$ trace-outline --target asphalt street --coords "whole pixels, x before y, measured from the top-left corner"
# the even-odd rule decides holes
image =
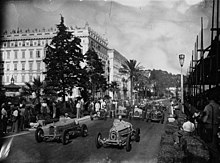
[[[113,120],[109,118],[106,121],[102,120],[96,120],[92,121],[89,119],[83,120],[85,121],[80,121],[80,125],[84,123],[88,126],[89,134],[87,137],[78,137],[71,139],[70,143],[66,145],[54,141],[38,143],[35,140],[34,131],[30,131],[19,134],[13,137],[13,139],[9,155],[4,161],[6,163],[30,163],[34,162],[39,163],[43,162],[44,163],[50,162],[57,163],[67,162],[82,163],[98,163],[123,162],[139,162],[152,163],[157,162],[157,155],[160,145],[161,134],[164,132],[164,124],[153,122],[147,122],[140,120],[133,120],[129,121],[133,124],[134,129],[135,128],[139,127],[141,131],[140,135],[141,139],[140,142],[132,142],[132,149],[130,152],[126,152],[125,148],[121,149],[113,147],[110,147],[97,149],[95,145],[95,141],[98,131],[102,133],[103,137],[108,137],[109,129],[111,128]],[[10,140],[10,137],[6,138]],[[127,121],[127,119],[123,119]]]

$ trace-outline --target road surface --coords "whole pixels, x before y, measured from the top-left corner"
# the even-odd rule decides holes
[[[103,137],[107,137],[110,129],[112,125],[113,119],[107,119],[107,121],[101,120],[96,120],[92,121],[88,119],[79,123],[81,124],[85,123],[88,127],[89,131],[89,135],[86,137],[78,137],[71,139],[70,143],[66,145],[62,145],[62,143],[52,142],[48,142],[36,143],[34,136],[34,131],[23,132],[18,135],[14,136],[10,152],[8,157],[3,161],[6,163],[30,163],[34,162],[39,163],[43,162],[44,163],[63,163],[61,162],[70,163],[95,163],[99,162],[101,163],[121,162],[130,163],[134,162],[157,163],[157,155],[160,145],[161,134],[164,132],[164,124],[153,122],[147,122],[140,120],[133,120],[129,121],[133,124],[134,129],[135,128],[139,127],[141,131],[140,135],[141,139],[139,143],[135,142],[132,143],[132,149],[130,152],[126,152],[125,148],[121,149],[115,148],[110,147],[97,149],[95,145],[95,139],[98,132],[102,133]]]

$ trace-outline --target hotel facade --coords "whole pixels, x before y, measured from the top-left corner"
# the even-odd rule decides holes
[[[108,50],[109,62],[109,83],[112,83],[114,81],[118,83],[120,91],[116,94],[117,98],[121,99],[125,99],[130,96],[130,83],[129,76],[124,74],[120,73],[119,69],[123,67],[122,66],[127,60],[123,55],[116,50],[114,49],[110,49]],[[110,92],[110,96],[113,98],[113,94],[114,93]]]
[[[46,71],[44,62],[43,61],[46,55],[45,50],[45,45],[50,43],[52,39],[56,34],[56,29],[52,29],[44,30],[46,29],[38,30],[36,29],[31,31],[26,29],[23,33],[21,30],[15,31],[8,33],[5,32],[1,37],[1,45],[0,54],[2,59],[3,73],[2,84],[5,85],[10,84],[12,76],[14,79],[14,84],[22,86],[26,82],[31,82],[35,78],[40,77],[40,79],[44,81],[45,75],[42,73]],[[106,73],[106,77],[108,77],[108,55],[107,53],[108,49],[107,45],[107,41],[98,34],[93,30],[86,24],[84,28],[67,29],[74,34],[72,35],[81,38],[82,52],[84,55],[90,47],[93,47],[102,61],[105,67],[104,68]]]
[[[51,40],[57,33],[56,29],[49,28],[51,29],[44,29],[26,30],[24,31],[20,30],[9,32],[5,32],[1,35],[0,54],[2,60],[1,63],[2,69],[0,81],[1,79],[3,86],[11,84],[11,79],[13,78],[15,84],[19,86],[25,85],[25,82],[32,82],[34,78],[40,77],[41,82],[45,79],[45,75],[42,73],[46,71],[44,60],[46,53],[45,48],[46,44],[50,44]],[[103,63],[105,72],[105,76],[108,82],[117,81],[119,85],[121,91],[117,98],[122,98],[124,95],[123,90],[125,90],[125,87],[128,88],[127,94],[130,88],[129,81],[127,80],[127,76],[120,74],[119,70],[121,66],[127,59],[117,51],[114,49],[109,49],[107,40],[100,36],[99,34],[89,27],[87,22],[84,27],[68,28],[68,31],[72,32],[73,36],[79,37],[81,39],[82,51],[83,55],[87,52],[89,48],[94,48],[99,57]],[[112,92],[109,92],[109,96],[113,97]]]

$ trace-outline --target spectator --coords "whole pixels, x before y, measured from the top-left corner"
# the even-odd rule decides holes
[[[77,114],[77,118],[80,118],[81,105],[81,101],[79,99],[76,103]]]
[[[1,107],[2,108],[1,111],[1,119],[3,132],[4,133],[8,132],[7,131],[7,121],[8,117],[7,112],[5,107],[6,107],[4,103],[3,103]]]
[[[18,132],[18,120],[19,116],[18,107],[16,106],[15,105],[13,109],[12,120],[12,124],[13,122],[12,127],[12,132]]]
[[[95,104],[95,112],[99,111],[101,109],[101,105],[99,101],[96,101]]]
[[[25,105],[21,104],[20,103],[19,114],[19,130],[22,131],[24,130],[24,119],[25,109]]]
[[[56,113],[57,111],[55,102],[53,102],[52,105],[52,111],[53,109],[52,113],[53,111],[52,118],[56,118]]]
[[[173,134],[174,144],[178,144],[180,143],[180,139],[185,136],[189,135],[195,131],[195,126],[191,119],[189,118],[187,118],[186,122],[183,123],[182,128],[179,128],[181,129]]]
[[[219,124],[220,112],[220,105],[216,103],[215,98],[213,95],[209,95],[208,98],[209,103],[206,105],[203,112],[204,112],[204,116],[202,120],[203,120],[204,125],[204,129],[205,139],[208,143],[211,143],[211,146],[215,148],[217,144],[217,132]]]

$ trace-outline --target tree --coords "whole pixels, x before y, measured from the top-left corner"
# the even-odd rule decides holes
[[[143,98],[146,98],[147,96],[147,90],[150,89],[151,85],[150,81],[147,75],[146,76],[146,71],[144,70],[139,70],[134,76],[134,88],[137,92],[138,90],[138,95]]]
[[[104,68],[104,64],[103,64],[101,59],[99,58],[97,54],[93,48],[89,48],[89,49],[85,54],[85,59],[86,65],[84,69],[87,71],[87,75],[88,79],[86,83],[85,84],[88,90],[89,89],[91,92],[94,99],[94,97],[96,92],[100,90],[100,91],[104,91],[106,90],[108,85],[107,84],[107,80],[105,76],[104,75],[105,73]]]
[[[53,87],[55,91],[59,92],[59,93],[62,97],[64,103],[65,101],[65,96],[69,93],[70,93],[74,86],[79,86],[83,83],[85,82],[85,72],[81,65],[84,59],[84,57],[81,51],[80,38],[74,37],[71,32],[68,31],[66,26],[64,24],[64,19],[61,15],[61,22],[57,26],[58,32],[57,30],[57,35],[53,37],[51,42],[50,45],[46,45],[46,56],[44,60],[43,61],[45,62],[46,66],[46,77],[45,79],[48,84],[49,85]]]
[[[119,85],[117,81],[112,81],[109,85],[109,90],[113,92],[113,101],[115,98],[115,92],[117,92],[121,89],[119,89]]]
[[[129,78],[131,83],[131,87],[130,92],[131,90],[130,94],[131,92],[131,103],[133,100],[133,91],[134,81],[134,77],[137,72],[143,68],[141,67],[139,62],[138,64],[136,60],[128,60],[130,61],[126,60],[124,64],[122,64],[122,68],[119,70],[121,73],[129,75]]]
[[[30,96],[34,93],[35,94],[35,98],[37,103],[40,103],[40,99],[42,95],[43,91],[46,87],[46,84],[40,80],[39,76],[38,78],[34,78],[33,83],[29,82],[25,82],[25,84],[22,88],[22,95],[25,96]]]

